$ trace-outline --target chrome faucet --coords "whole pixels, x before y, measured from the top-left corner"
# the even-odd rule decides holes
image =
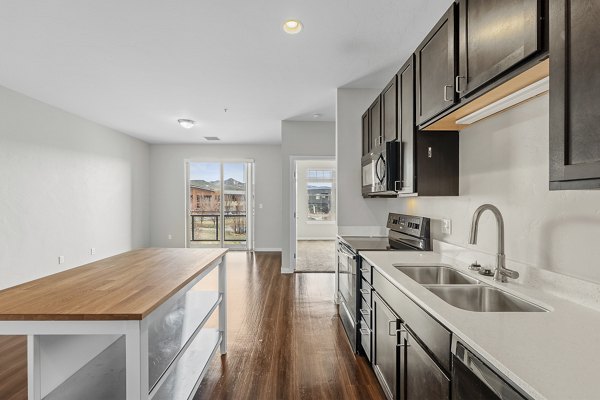
[[[487,210],[491,211],[496,218],[498,230],[498,245],[497,260],[493,278],[496,281],[507,282],[507,276],[516,280],[519,276],[519,272],[505,268],[504,239],[504,223],[503,218],[498,208],[490,204],[483,204],[474,211],[470,234],[469,244],[477,244],[478,228],[479,220],[482,213]]]

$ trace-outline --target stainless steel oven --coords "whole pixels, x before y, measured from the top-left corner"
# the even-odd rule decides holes
[[[353,349],[356,347],[356,332],[357,296],[356,291],[357,267],[358,265],[357,254],[346,244],[340,241],[338,243],[338,275],[339,299],[340,303],[339,314],[350,341]]]
[[[396,196],[397,191],[401,189],[401,168],[402,164],[401,159],[400,143],[396,141],[383,143],[381,146],[376,147],[373,151],[363,157],[361,161],[362,173],[362,193],[363,197],[383,196]]]

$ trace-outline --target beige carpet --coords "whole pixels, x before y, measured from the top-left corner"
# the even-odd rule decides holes
[[[297,241],[296,272],[335,272],[335,264],[336,240],[319,241],[304,241]]]

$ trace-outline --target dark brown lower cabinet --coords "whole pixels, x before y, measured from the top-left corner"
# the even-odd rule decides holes
[[[451,380],[443,370],[439,368],[411,332],[407,329],[403,329],[404,334],[403,339],[400,345],[401,349],[401,370],[403,374],[400,379],[403,383],[401,389],[402,394],[401,398],[405,400],[447,400],[450,398]]]
[[[588,0],[549,0],[550,28],[550,185],[550,190],[573,189],[600,189],[600,53],[597,48],[600,38],[600,2]]]

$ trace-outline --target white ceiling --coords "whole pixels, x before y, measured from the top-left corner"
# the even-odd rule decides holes
[[[452,0],[175,0],[0,0],[0,84],[50,104],[152,143],[204,143],[203,136],[219,136],[223,143],[279,143],[281,120],[315,120],[311,114],[322,113],[320,120],[334,121],[335,89],[339,87],[382,87],[447,8]],[[305,28],[299,35],[286,35],[281,28],[283,21],[290,18],[301,19]],[[191,130],[184,130],[175,122],[179,118],[192,118],[200,123]]]

